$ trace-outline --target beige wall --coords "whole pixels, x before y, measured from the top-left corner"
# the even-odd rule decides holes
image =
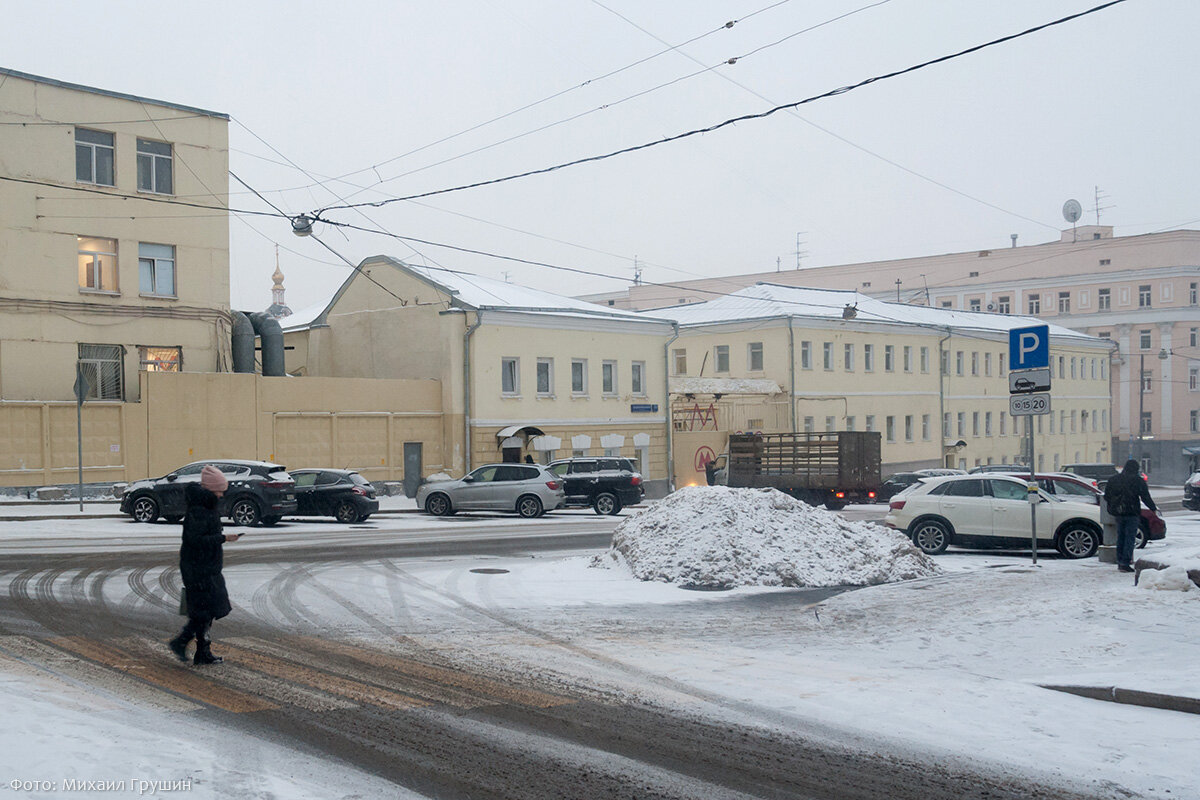
[[[216,457],[273,460],[291,467],[322,466],[357,469],[371,480],[402,480],[404,442],[423,443],[423,476],[444,469],[443,422],[439,407],[441,388],[436,381],[269,378],[248,374],[141,373],[141,403],[88,402],[83,405],[84,482],[120,482],[161,474],[190,461]],[[77,481],[76,403],[32,403],[0,403],[0,486],[36,486]]]
[[[966,447],[949,451],[951,467],[1014,462],[1020,458],[1024,447],[1008,412],[1007,341],[996,334],[961,332],[941,343],[938,333],[904,326],[849,322],[808,324],[794,320],[796,429],[803,432],[810,417],[813,431],[825,431],[829,416],[834,430],[868,430],[868,417],[874,417],[870,428],[883,434],[882,457],[885,471],[944,464],[942,414],[950,415],[946,445],[965,440]],[[688,376],[697,377],[702,363],[705,377],[768,378],[784,389],[784,395],[701,397],[677,404],[676,430],[694,431],[692,407],[715,405],[719,431],[752,430],[779,432],[792,430],[785,407],[790,378],[787,320],[760,321],[684,328],[671,350],[686,350]],[[1051,357],[1056,368],[1052,380],[1053,433],[1046,418],[1034,446],[1045,469],[1074,461],[1106,460],[1111,425],[1105,346],[1065,338],[1051,341]],[[750,342],[763,343],[764,371],[749,372],[746,355]],[[713,373],[714,348],[720,344],[730,347],[730,372]],[[948,353],[948,372],[939,390],[939,345]],[[824,343],[832,345],[832,369],[824,368]],[[869,344],[874,352],[874,369],[866,370],[865,349]],[[845,345],[853,346],[853,369],[846,369]],[[893,347],[893,370],[886,369],[886,347]],[[911,369],[905,370],[905,347],[911,348]],[[684,456],[681,445],[676,448],[677,465]],[[928,357],[924,370],[921,354],[924,347]],[[811,357],[805,366],[805,342]],[[892,422],[892,436],[888,437],[888,417]],[[1062,357],[1062,376],[1056,369]],[[1069,364],[1075,359],[1075,378]]]
[[[171,143],[175,198],[217,206],[227,204],[228,120],[223,116],[10,76],[0,85],[0,122],[61,123],[65,124],[0,125],[0,174],[53,186],[0,181],[0,400],[71,400],[78,343],[123,345],[125,400],[138,398],[139,346],[181,347],[186,371],[214,371],[229,368],[229,263],[227,214],[150,201],[172,196],[138,194],[136,144],[138,137]],[[86,121],[90,128],[115,134],[115,187],[76,183],[74,122]],[[80,287],[77,236],[110,238],[117,242],[117,276],[111,291],[97,292]],[[139,291],[139,242],[175,246],[175,297],[148,297]],[[134,120],[105,126],[96,120]]]

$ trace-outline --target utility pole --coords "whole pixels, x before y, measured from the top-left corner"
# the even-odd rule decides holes
[[[896,298],[897,302],[900,302],[900,293],[902,282],[900,278],[897,278],[895,282],[897,287],[896,292]]]

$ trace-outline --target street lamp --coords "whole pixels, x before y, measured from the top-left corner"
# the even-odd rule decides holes
[[[1146,380],[1144,367],[1145,353],[1139,355],[1139,414],[1137,419],[1139,448],[1139,461],[1144,455],[1144,450],[1140,443],[1146,438],[1144,427],[1144,400]],[[1156,357],[1161,361],[1166,361],[1169,356],[1168,352],[1165,348],[1161,348]],[[1131,429],[1129,458],[1133,459],[1133,435]]]

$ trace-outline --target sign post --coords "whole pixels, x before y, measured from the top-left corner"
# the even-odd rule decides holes
[[[83,372],[81,363],[76,364],[76,378],[73,388],[77,403],[77,434],[78,456],[78,475],[79,509],[83,512],[83,462],[82,439],[82,406],[90,390],[90,385]]]
[[[1009,330],[1009,356],[1010,416],[1025,416],[1029,443],[1029,478],[1027,484],[1027,493],[1030,505],[1032,564],[1037,565],[1037,527],[1036,510],[1039,500],[1032,416],[1050,413],[1049,333],[1047,324]]]

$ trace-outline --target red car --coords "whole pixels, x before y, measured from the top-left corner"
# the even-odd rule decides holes
[[[1040,487],[1048,493],[1067,499],[1082,497],[1089,497],[1099,504],[1103,496],[1095,481],[1073,473],[1037,473],[1037,479]],[[1166,521],[1154,511],[1142,508],[1138,536],[1136,544],[1137,548],[1143,548],[1149,540],[1159,540],[1166,537]],[[1007,473],[1028,480],[1028,473],[1014,472]]]

